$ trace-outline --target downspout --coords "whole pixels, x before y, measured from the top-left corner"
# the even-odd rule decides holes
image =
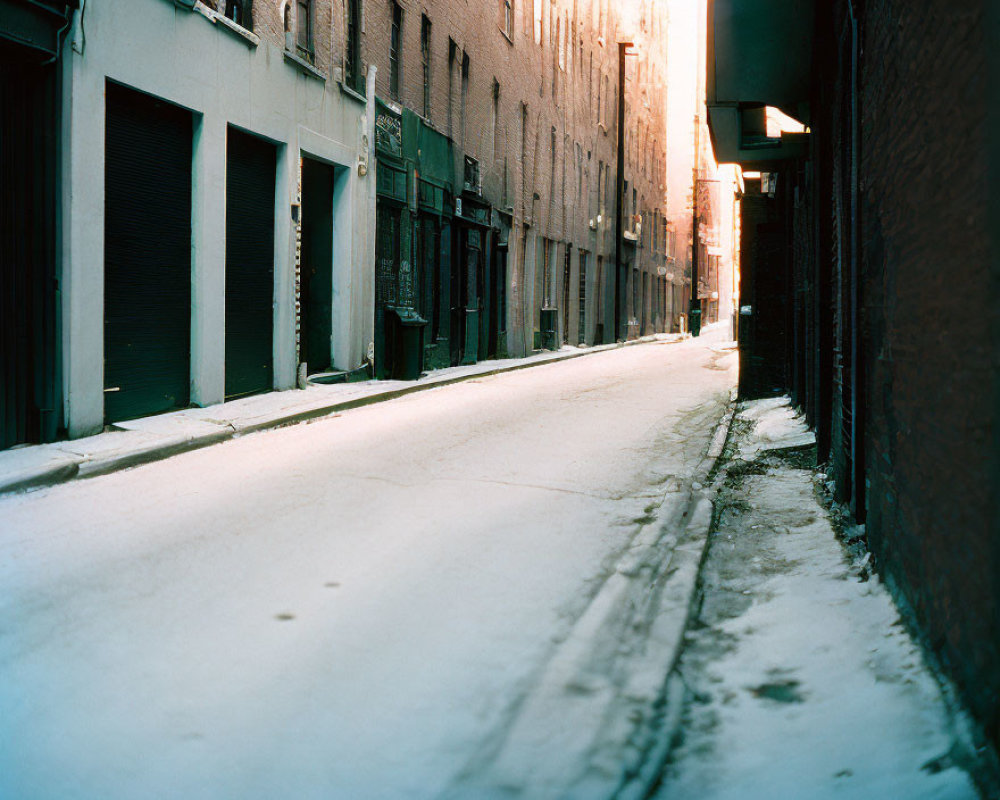
[[[863,523],[865,519],[865,498],[864,487],[865,465],[858,463],[858,456],[863,456],[864,451],[859,437],[864,437],[863,418],[859,424],[861,392],[858,387],[862,372],[859,366],[861,328],[860,302],[861,298],[859,253],[860,233],[859,151],[860,144],[859,100],[858,96],[859,50],[858,22],[855,10],[855,0],[848,2],[851,27],[851,257],[851,372],[851,441],[853,451],[851,455],[851,493],[852,511],[857,522]]]
[[[625,50],[632,44],[629,42],[618,42],[618,95],[617,118],[617,155],[616,200],[615,253],[615,290],[614,294],[615,308],[614,316],[615,330],[615,341],[627,338],[622,332],[621,321],[624,296],[622,285],[624,272],[622,262],[623,216],[624,192],[624,132],[625,116],[624,112],[625,102],[624,92],[625,88]]]
[[[377,160],[375,156],[375,100],[377,68],[375,64],[368,64],[366,72],[366,109],[362,142],[364,156],[367,166],[367,178],[368,182],[366,195],[367,227],[365,259],[363,263],[367,266],[367,258],[374,258],[376,246],[376,214]],[[371,286],[371,293],[365,292],[366,305],[365,309],[366,323],[363,327],[369,340],[365,350],[365,357],[372,377],[374,377],[374,357],[375,353],[374,336],[374,262],[369,274],[361,284],[367,288]]]

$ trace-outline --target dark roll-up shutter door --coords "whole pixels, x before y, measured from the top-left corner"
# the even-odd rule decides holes
[[[105,416],[108,421],[128,419],[189,405],[190,366],[192,121],[190,112],[109,82],[106,95],[105,236]]]
[[[0,37],[0,449],[24,442],[50,441],[55,437],[60,417],[56,397],[55,344],[55,139],[56,79],[55,66],[35,63],[26,58],[32,52],[6,43]]]
[[[270,390],[273,385],[273,335],[274,253],[276,153],[274,145],[230,127],[227,148],[226,256],[226,361],[225,394],[229,398]]]
[[[300,360],[306,362],[310,374],[327,370],[331,367],[333,229],[334,167],[305,158],[302,171],[301,248],[301,291]]]

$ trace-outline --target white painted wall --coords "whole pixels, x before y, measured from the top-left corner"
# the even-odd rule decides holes
[[[105,84],[110,79],[184,107],[194,113],[192,245],[191,401],[199,406],[222,402],[224,389],[226,131],[229,123],[277,144],[278,150],[275,208],[274,389],[292,389],[296,380],[294,313],[294,226],[290,206],[296,194],[300,153],[340,166],[335,192],[334,296],[332,350],[335,365],[348,369],[361,363],[373,334],[375,160],[369,159],[368,176],[360,177],[357,165],[374,120],[366,104],[342,91],[332,77],[325,82],[286,62],[281,49],[263,40],[255,46],[202,14],[177,7],[168,0],[92,0],[86,4],[85,36],[77,16],[64,57],[62,156],[64,184],[61,198],[64,380],[65,412],[71,438],[91,434],[103,427],[103,283]]]

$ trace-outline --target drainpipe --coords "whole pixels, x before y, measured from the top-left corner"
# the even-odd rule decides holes
[[[367,231],[364,258],[360,261],[363,265],[363,272],[357,285],[365,287],[364,297],[365,301],[361,328],[364,333],[363,341],[367,339],[364,357],[369,366],[371,376],[374,377],[374,356],[375,352],[374,337],[375,312],[374,263],[368,268],[368,257],[374,260],[376,247],[376,180],[377,160],[375,156],[375,119],[376,115],[375,102],[377,66],[370,63],[366,71],[366,108],[362,146],[367,167],[367,185],[365,195],[365,204],[367,215]]]
[[[851,201],[851,233],[850,237],[851,257],[850,271],[851,313],[851,417],[851,507],[857,522],[864,523],[866,503],[864,481],[865,465],[857,463],[864,455],[862,438],[864,434],[864,411],[862,407],[862,392],[858,382],[863,378],[863,372],[859,365],[861,354],[860,340],[861,330],[860,307],[861,297],[860,276],[860,215],[859,166],[860,130],[858,87],[859,79],[859,33],[855,2],[851,0],[848,4],[851,27]]]
[[[616,202],[615,265],[615,290],[614,294],[615,308],[614,319],[616,340],[623,339],[621,322],[623,294],[622,289],[622,277],[624,273],[622,266],[623,215],[624,193],[624,150],[625,100],[624,96],[625,86],[625,65],[626,49],[632,46],[632,42],[618,42],[618,86]]]
[[[696,112],[694,119],[694,152],[692,208],[692,245],[691,268],[691,294],[689,308],[689,330],[692,336],[699,336],[701,324],[701,301],[698,296],[699,238],[698,190],[699,178],[700,134],[700,115]]]

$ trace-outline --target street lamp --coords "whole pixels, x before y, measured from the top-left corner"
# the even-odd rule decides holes
[[[622,338],[621,323],[624,294],[622,283],[624,272],[622,264],[623,216],[624,194],[624,146],[625,104],[624,100],[625,80],[625,55],[637,55],[637,51],[626,52],[634,46],[634,42],[618,42],[618,92],[616,209],[615,266],[615,290],[614,294],[615,304],[615,339]]]

